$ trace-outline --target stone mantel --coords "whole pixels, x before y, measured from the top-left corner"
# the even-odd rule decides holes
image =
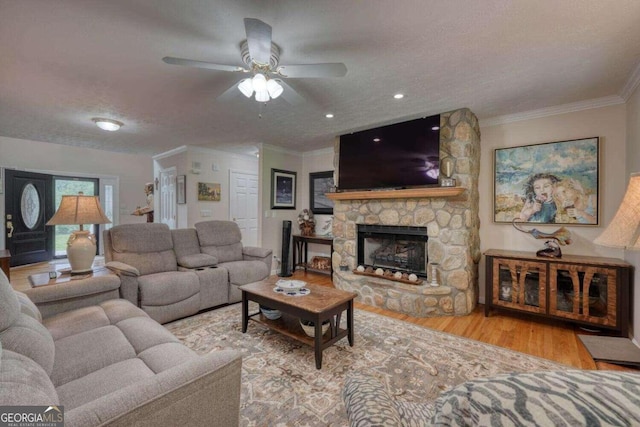
[[[403,189],[393,190],[377,190],[353,191],[330,193],[325,193],[326,197],[333,200],[366,200],[389,199],[429,198],[448,197],[454,197],[462,194],[466,189],[462,187],[426,187],[424,188]]]

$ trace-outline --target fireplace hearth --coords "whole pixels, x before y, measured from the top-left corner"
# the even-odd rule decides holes
[[[386,225],[367,225],[359,224],[357,244],[358,252],[358,265],[368,266],[415,274],[420,277],[427,278],[428,254],[428,244],[427,227],[392,226]]]

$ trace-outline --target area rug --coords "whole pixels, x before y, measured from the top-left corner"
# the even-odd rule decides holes
[[[241,304],[236,304],[164,325],[189,347],[200,354],[225,349],[235,349],[243,354],[242,375],[241,426],[347,426],[348,422],[341,395],[345,375],[355,371],[363,372],[378,378],[394,396],[409,401],[432,401],[442,392],[469,379],[491,376],[499,373],[567,369],[565,365],[429,329],[362,310],[354,310],[355,346],[350,348],[346,338],[324,351],[322,369],[315,369],[314,349],[250,321],[246,335],[241,332]],[[257,311],[257,305],[250,305],[251,312]]]

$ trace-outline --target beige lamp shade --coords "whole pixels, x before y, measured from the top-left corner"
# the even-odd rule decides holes
[[[67,195],[63,196],[59,207],[53,217],[48,221],[46,225],[79,225],[82,231],[82,224],[106,224],[111,222],[106,216],[102,210],[98,196],[86,196],[81,194],[79,195]]]
[[[600,236],[595,239],[594,243],[599,245],[618,248],[636,250],[640,250],[640,173],[634,173],[631,176],[625,195],[621,204],[611,223],[607,227]]]
[[[104,224],[112,222],[106,216],[103,211],[97,196],[87,196],[80,194],[78,195],[69,195],[63,196],[59,207],[53,217],[48,221],[46,225],[79,225],[80,229],[72,232],[67,243],[67,255],[71,268],[71,274],[77,274],[91,272],[93,262],[96,252],[96,241],[95,236],[88,231],[83,231],[83,224]]]

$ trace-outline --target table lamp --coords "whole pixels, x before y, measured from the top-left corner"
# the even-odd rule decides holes
[[[111,222],[106,216],[102,210],[98,196],[85,196],[81,192],[77,195],[68,195],[62,196],[62,200],[58,209],[52,218],[48,221],[46,225],[80,225],[79,230],[73,231],[67,243],[67,255],[71,268],[71,274],[77,274],[92,272],[92,266],[96,253],[96,237],[88,231],[83,229],[83,224],[106,224]]]
[[[594,241],[595,244],[610,247],[634,250],[640,250],[640,173],[632,174],[623,200],[618,210],[610,224],[606,228]]]

